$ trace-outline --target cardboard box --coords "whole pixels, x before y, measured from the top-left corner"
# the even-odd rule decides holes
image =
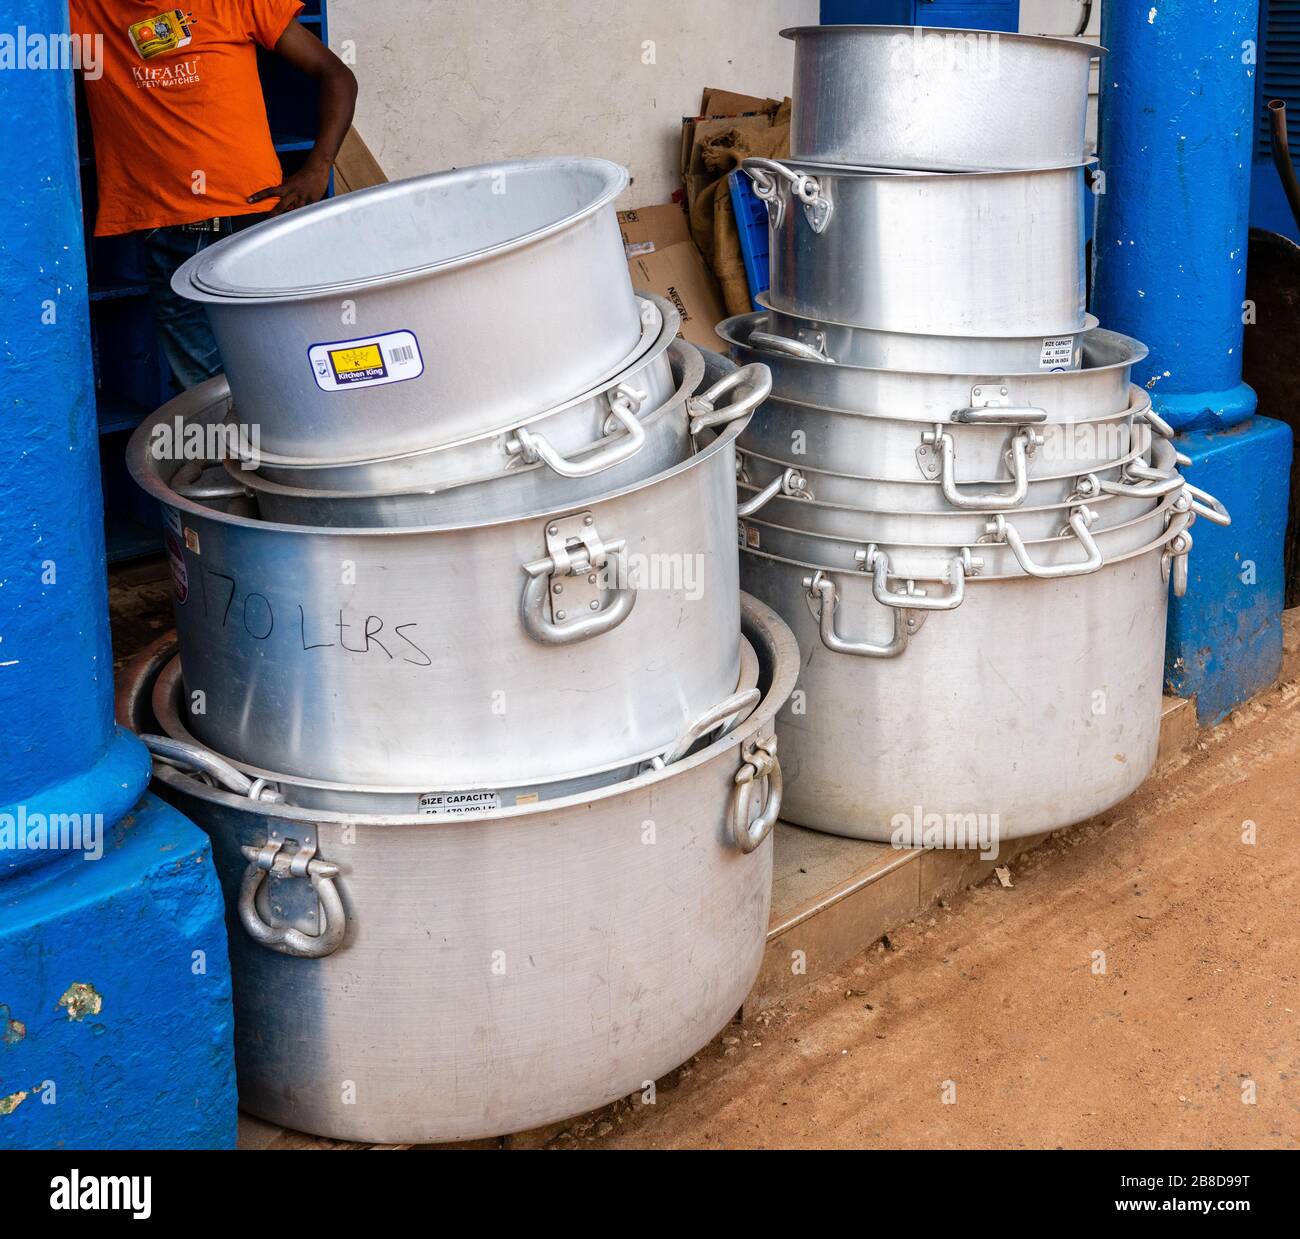
[[[749,113],[775,113],[780,105],[780,100],[747,95],[723,89],[706,87],[703,92],[701,114],[710,117],[733,116]]]
[[[690,239],[689,227],[685,211],[675,202],[618,212],[618,220],[628,262],[637,256],[650,253]]]
[[[679,335],[700,347],[718,350],[722,345],[713,328],[726,316],[721,297],[713,277],[693,241],[685,240],[633,258],[629,264],[633,287],[656,293],[673,303],[681,316],[682,322]]]

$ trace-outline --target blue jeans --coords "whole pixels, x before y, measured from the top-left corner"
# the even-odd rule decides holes
[[[217,231],[208,225],[204,231],[192,231],[184,225],[159,227],[142,233],[146,277],[153,316],[164,353],[176,380],[182,388],[188,389],[223,371],[223,364],[202,303],[179,296],[171,288],[171,276],[187,260],[216,241],[257,223],[266,217],[261,214],[221,218]]]

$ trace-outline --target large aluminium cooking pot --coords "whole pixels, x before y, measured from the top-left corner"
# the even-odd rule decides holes
[[[532,416],[588,390],[633,362],[643,335],[613,204],[628,182],[627,170],[598,158],[526,159],[438,173],[350,193],[279,217],[206,248],[179,268],[171,284],[178,294],[204,303],[242,421],[260,428],[262,448],[269,453],[326,460],[365,459],[448,443]]]
[[[1070,336],[1085,329],[1084,208],[1086,192],[1082,164],[1029,171],[961,173],[893,172],[813,162],[749,158],[742,163],[769,211],[769,305],[786,314],[884,331],[954,336]]]
[[[1143,546],[1169,527],[1203,515],[1218,525],[1231,523],[1227,513],[1214,499],[1207,503],[1195,498],[1185,489],[1151,501],[1133,518],[1110,525],[1099,520],[1096,505],[1082,502],[1059,508],[1057,518],[1040,527],[1048,536],[1031,537],[1031,527],[1018,513],[988,514],[985,524],[950,530],[953,541],[938,540],[942,533],[913,525],[866,524],[841,534],[797,528],[751,517],[740,522],[740,541],[748,549],[813,566],[870,575],[878,569],[885,573],[881,583],[900,582],[896,591],[911,597],[917,582],[944,580],[951,589],[928,607],[951,607],[961,595],[965,578],[1036,577],[1046,579],[1095,573],[1105,563]],[[883,538],[886,532],[909,534],[913,540]],[[915,540],[917,532],[933,532],[932,541]]]
[[[377,493],[418,490],[430,492],[490,480],[541,465],[563,477],[590,477],[640,453],[646,445],[632,419],[644,424],[651,412],[662,407],[685,380],[697,385],[703,373],[703,362],[690,355],[687,343],[677,338],[681,317],[670,301],[653,294],[638,294],[653,313],[645,319],[652,345],[635,363],[598,389],[523,422],[440,447],[362,461],[324,462],[273,457],[256,445],[235,442],[246,450],[239,453],[269,481],[300,488]]]
[[[920,541],[929,540],[920,530],[959,526],[947,518],[964,515],[978,529],[990,513],[1001,511],[1020,514],[1076,502],[1091,502],[1108,525],[1128,518],[1120,513],[1140,514],[1143,503],[1181,488],[1186,484],[1174,467],[1177,453],[1169,442],[1138,444],[1117,461],[1085,473],[1072,468],[1060,474],[1029,478],[1026,466],[1027,454],[1038,451],[1026,430],[1013,441],[1004,477],[995,483],[976,480],[950,486],[947,464],[952,455],[945,450],[944,481],[925,475],[906,481],[886,481],[813,468],[809,465],[771,458],[742,449],[738,450],[738,480],[742,516],[760,514],[779,523],[833,533],[836,521],[814,519],[842,510],[841,528],[851,513],[860,513],[863,520],[877,520],[888,514],[914,518]]]
[[[762,361],[771,369],[774,397],[829,409],[931,423],[938,421],[1063,422],[1089,419],[1126,410],[1130,403],[1130,371],[1147,353],[1146,346],[1133,339],[1101,328],[1086,332],[1080,369],[1068,371],[982,372],[977,369],[938,372],[859,367],[779,354],[756,346],[752,334],[769,326],[766,314],[753,313],[730,318],[718,325],[717,332],[737,362]]]
[[[768,306],[766,292],[754,299],[766,310],[767,323],[753,330],[750,343],[769,351],[815,362],[865,367],[932,372],[1027,372],[1077,369],[1082,361],[1083,343],[1088,333],[1099,327],[1097,318],[1088,314],[1080,332],[1057,336],[999,337],[934,335],[909,332],[887,332],[843,325],[824,318],[809,319],[783,313]]]
[[[364,785],[514,785],[616,763],[670,742],[703,712],[735,689],[739,658],[734,441],[745,419],[723,422],[716,437],[688,460],[647,480],[568,507],[486,522],[399,529],[326,529],[275,524],[223,513],[176,493],[169,481],[183,463],[151,452],[152,426],[174,416],[169,404],[141,424],[128,447],[128,465],[138,483],[162,504],[172,565],[177,627],[187,689],[203,695],[204,710],[192,720],[199,738],[234,758],[305,777]],[[715,379],[731,364],[713,355]],[[186,410],[200,424],[204,410]]]
[[[162,640],[160,653],[171,656],[158,671],[152,694],[152,709],[160,734],[142,737],[158,758],[180,768],[217,777],[219,787],[264,798],[304,808],[446,817],[475,816],[501,808],[559,798],[629,780],[648,769],[668,766],[716,739],[749,716],[760,698],[758,658],[747,638],[741,637],[741,670],[735,692],[697,718],[672,744],[626,763],[516,787],[364,787],[300,778],[246,763],[233,761],[209,746],[200,744],[190,729],[190,715],[174,635]]]
[[[1051,167],[1080,162],[1084,158],[1090,64],[1103,50],[1083,41],[982,31],[885,25],[822,25],[781,31],[796,44],[790,145],[797,157],[834,163],[945,170],[1020,169]]]
[[[786,782],[783,815],[790,822],[831,833],[913,847],[980,847],[995,857],[998,841],[1064,827],[1107,809],[1135,790],[1155,764],[1161,714],[1168,559],[1190,535],[1176,524],[1089,575],[1055,579],[970,580],[947,615],[908,608],[952,601],[945,584],[914,598],[894,592],[883,605],[873,574],[832,571],[755,552],[741,555],[744,586],[779,612],[795,632],[801,655],[799,708],[783,711],[777,729]]]
[[[743,628],[759,653],[764,697],[752,716],[725,737],[677,764],[598,791],[465,820],[299,811],[222,791],[160,764],[155,787],[209,833],[227,904],[241,1107],[270,1121],[331,1137],[381,1143],[417,1143],[486,1137],[557,1121],[640,1090],[696,1053],[732,1019],[757,975],[768,929],[772,851],[767,839],[781,800],[772,718],[794,687],[799,655],[788,629],[769,609],[746,599]],[[126,726],[148,727],[148,678],[137,665],[119,689],[119,717]]]
[[[1148,447],[1154,436],[1171,437],[1173,431],[1152,411],[1149,394],[1133,386],[1128,408],[1089,419],[1066,422],[1021,421],[922,422],[822,408],[786,398],[770,397],[755,413],[741,441],[741,448],[762,456],[884,482],[941,481],[947,474],[951,485],[1006,483],[1017,438],[1032,431],[1036,450],[1026,454],[1025,469],[1030,480],[1105,469],[1138,448]]]
[[[715,401],[728,400],[727,410],[737,418],[762,401],[770,389],[770,376],[762,365],[731,373],[708,390],[692,396],[706,369],[699,351],[683,340],[674,346],[674,373],[679,385],[669,398],[639,419],[629,416],[626,425],[636,427],[643,446],[631,456],[620,455],[617,441],[588,457],[565,457],[563,472],[559,461],[527,463],[492,479],[430,491],[372,493],[300,488],[277,484],[226,461],[233,485],[243,485],[256,496],[260,516],[269,521],[320,527],[395,527],[479,521],[580,502],[661,473],[688,458],[692,449],[691,425],[700,417],[712,417]],[[586,471],[579,466],[589,458],[594,468]],[[612,463],[602,465],[600,457],[609,455]]]

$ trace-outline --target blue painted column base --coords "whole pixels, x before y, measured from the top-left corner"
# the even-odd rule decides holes
[[[1222,501],[1232,516],[1231,527],[1218,527],[1201,518],[1193,526],[1187,595],[1170,601],[1165,670],[1167,691],[1179,697],[1196,697],[1198,721],[1207,726],[1222,720],[1231,710],[1274,683],[1281,669],[1283,653],[1281,620],[1285,593],[1283,557],[1288,508],[1292,435],[1289,426],[1272,418],[1258,417],[1230,429],[1204,430],[1178,436],[1177,445],[1193,460],[1187,479]]]
[[[100,859],[66,855],[0,883],[0,1148],[233,1148],[237,1124],[230,981],[223,901],[206,836],[172,807],[148,793],[121,820],[105,829]]]
[[[1161,392],[1158,383],[1151,391],[1154,409],[1176,430],[1182,432],[1204,430],[1227,429],[1244,423],[1256,413],[1258,402],[1256,392],[1247,384],[1242,382],[1222,391],[1187,393]]]

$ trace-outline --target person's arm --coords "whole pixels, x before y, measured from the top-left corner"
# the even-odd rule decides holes
[[[325,194],[332,165],[352,121],[357,93],[357,83],[351,70],[316,37],[296,21],[291,22],[273,49],[296,68],[316,79],[321,87],[317,139],[303,166],[278,185],[265,188],[248,197],[249,204],[275,197],[280,199],[270,214],[274,216],[321,199]]]

